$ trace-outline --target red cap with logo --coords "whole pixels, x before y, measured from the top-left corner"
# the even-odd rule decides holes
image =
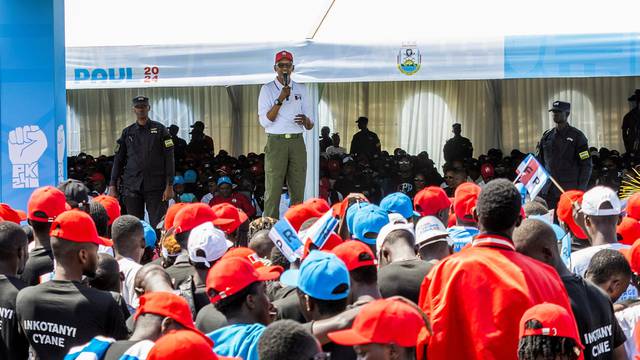
[[[570,338],[575,340],[581,350],[584,349],[580,339],[574,317],[563,307],[556,304],[548,303],[541,303],[529,308],[523,315],[520,321],[519,330],[519,338],[526,336],[534,336],[538,335]],[[542,324],[542,328],[532,329],[525,328],[525,324],[532,320],[536,320]]]
[[[374,343],[381,344],[396,344],[402,347],[415,347],[417,343],[419,334],[426,331],[425,319],[415,307],[399,299],[379,299],[364,305],[355,319],[351,329],[332,332],[328,334],[329,339],[338,344],[347,346],[362,345]]]
[[[92,201],[100,203],[105,209],[107,213],[108,217],[108,225],[111,225],[121,214],[121,208],[118,199],[112,196],[104,195],[99,195],[101,196],[94,197]]]
[[[175,203],[175,204],[169,207],[166,213],[164,221],[164,226],[165,230],[167,230],[172,227],[174,223],[175,217],[179,211],[183,209],[184,207],[189,205],[189,203]]]
[[[299,231],[303,224],[308,220],[312,218],[320,217],[324,214],[320,212],[312,206],[308,204],[303,203],[292,206],[287,210],[284,216],[289,222],[295,231]]]
[[[640,222],[630,217],[624,217],[621,222],[617,227],[616,231],[618,236],[619,242],[628,245],[633,245],[636,240],[640,238]]]
[[[371,248],[361,241],[349,240],[333,248],[331,251],[346,264],[349,271],[366,266],[375,266],[377,263]]]
[[[178,211],[174,218],[173,225],[176,229],[176,234],[186,232],[191,230],[197,226],[206,222],[211,222],[217,225],[214,221],[218,219],[217,223],[224,224],[229,224],[232,220],[219,219],[214,210],[204,203],[191,203]]]
[[[626,210],[627,216],[628,216],[635,219],[640,221],[640,192],[637,192],[630,196],[627,200]]]
[[[52,222],[58,215],[71,208],[66,202],[65,194],[60,190],[51,186],[45,186],[34,190],[29,199],[27,206],[28,219],[30,220],[42,222]]]
[[[14,223],[18,224],[22,221],[27,219],[26,213],[24,211],[18,210],[13,209],[10,205],[4,203],[0,203],[0,217],[6,221],[14,222]]]
[[[447,196],[445,191],[439,187],[431,186],[423,189],[416,194],[414,198],[414,210],[421,214],[419,216],[433,216],[443,209],[451,207],[451,202]]]
[[[269,271],[268,267],[264,267],[256,269],[249,260],[243,257],[231,256],[226,255],[215,263],[208,273],[206,281],[206,287],[207,293],[213,290],[215,294],[209,300],[214,304],[224,298],[234,295],[253,283],[259,281],[267,281],[279,279],[280,273]]]
[[[276,53],[275,58],[275,63],[277,63],[283,59],[287,59],[293,62],[293,54],[285,50],[283,50]]]
[[[227,234],[231,234],[241,225],[248,220],[248,217],[244,211],[240,209],[229,203],[220,203],[211,207],[216,217],[216,218],[213,222],[214,225],[219,228]]]
[[[625,257],[629,263],[632,271],[636,274],[640,274],[640,241],[636,241],[630,248],[625,248],[619,250]]]
[[[183,297],[167,292],[153,292],[142,295],[139,299],[139,306],[136,311],[133,318],[135,321],[140,315],[148,313],[171,318],[186,328],[197,332],[197,330],[193,321],[191,311],[188,303]]]
[[[83,243],[93,243],[110,247],[113,246],[113,242],[106,238],[98,236],[97,230],[93,219],[86,212],[76,209],[72,209],[64,212],[57,216],[55,220],[53,221],[50,232],[50,236],[74,242]]]
[[[465,221],[475,221],[473,214],[473,211],[477,204],[478,197],[480,193],[481,189],[477,184],[468,182],[466,182],[461,184],[456,188],[454,196],[454,212],[457,218],[459,218]]]
[[[147,360],[164,360],[187,359],[209,360],[230,359],[218,356],[213,351],[213,342],[206,336],[198,331],[188,330],[173,330],[164,335],[157,340],[147,356]]]
[[[583,229],[578,226],[573,217],[573,210],[572,203],[575,202],[581,203],[583,198],[584,192],[580,190],[568,190],[563,193],[560,197],[558,202],[556,211],[557,217],[560,221],[564,222],[575,236],[581,239],[587,239],[587,236],[583,230]]]

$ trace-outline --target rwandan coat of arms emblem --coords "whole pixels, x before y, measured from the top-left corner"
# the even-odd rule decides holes
[[[418,72],[421,66],[421,54],[416,45],[410,45],[408,46],[403,46],[399,52],[397,56],[397,60],[398,68],[403,74],[408,75],[412,75]]]

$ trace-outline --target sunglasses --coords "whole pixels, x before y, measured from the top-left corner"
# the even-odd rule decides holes
[[[283,68],[290,68],[294,65],[291,63],[276,63],[277,67],[282,69]]]
[[[415,183],[416,182],[424,183],[426,181],[423,179],[415,178],[413,179]]]

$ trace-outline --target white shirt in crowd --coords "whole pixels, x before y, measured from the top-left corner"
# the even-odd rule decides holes
[[[124,280],[122,284],[122,296],[124,299],[130,310],[134,310],[138,307],[139,303],[137,294],[135,292],[135,287],[134,283],[136,274],[142,266],[131,259],[126,257],[123,257],[118,260],[120,271],[124,276]]]
[[[640,320],[640,305],[636,304],[629,307],[621,311],[615,312],[616,318],[627,339],[624,345],[627,355],[629,359],[635,359],[636,352],[636,346],[634,334],[636,326]]]
[[[262,86],[259,96],[258,107],[259,122],[268,134],[294,134],[304,132],[304,127],[295,123],[294,118],[299,114],[305,114],[313,124],[310,100],[305,85],[290,81],[291,91],[289,99],[284,101],[274,121],[270,121],[267,117],[269,110],[275,105],[275,101],[279,96],[283,86],[277,79]]]

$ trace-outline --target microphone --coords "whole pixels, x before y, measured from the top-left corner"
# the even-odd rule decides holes
[[[288,86],[289,82],[289,74],[286,72],[284,72],[283,75],[284,85],[287,86]],[[287,102],[289,100],[289,96],[287,96],[286,98]]]

